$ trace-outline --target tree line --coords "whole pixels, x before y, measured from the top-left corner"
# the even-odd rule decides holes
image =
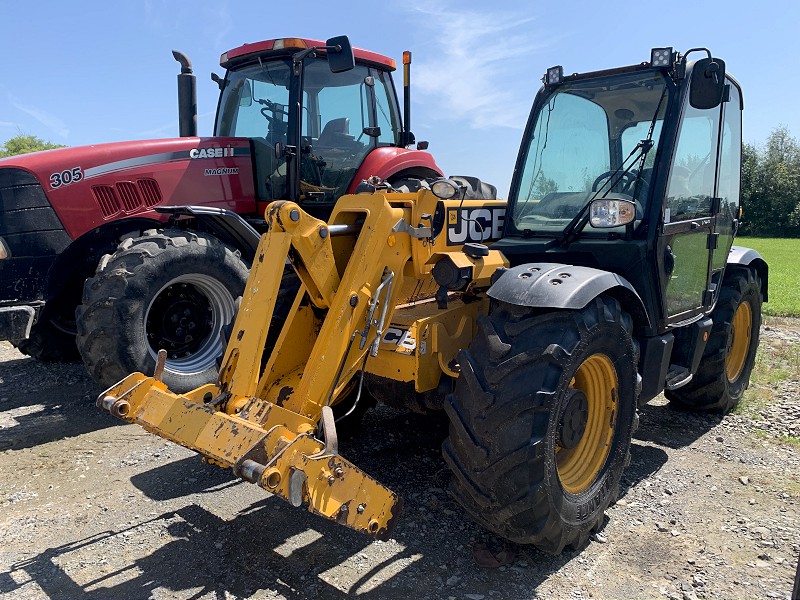
[[[49,141],[45,141],[33,135],[28,135],[20,133],[20,134],[4,142],[0,149],[0,158],[2,158],[44,150],[60,148],[65,146],[56,144]]]
[[[771,132],[765,144],[761,147],[748,144],[743,145],[741,198],[743,213],[739,232],[743,235],[749,235],[767,237],[800,237],[800,143],[790,133],[786,126],[779,126]]]
[[[743,144],[741,196],[743,213],[739,233],[743,235],[770,237],[800,237],[800,142],[791,135],[787,127],[782,125],[774,129],[763,146]],[[0,148],[0,158],[42,150],[64,147],[31,135],[20,134],[5,142]]]

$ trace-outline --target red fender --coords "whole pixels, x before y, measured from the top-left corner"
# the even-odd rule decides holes
[[[371,176],[375,176],[386,179],[397,173],[411,169],[421,169],[433,171],[443,176],[443,173],[430,153],[422,151],[395,147],[379,147],[370,152],[364,160],[354,177],[347,193],[353,193],[358,184]]]

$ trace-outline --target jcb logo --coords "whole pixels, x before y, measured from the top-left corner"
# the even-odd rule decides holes
[[[469,242],[482,242],[498,240],[502,235],[506,210],[506,207],[483,207],[479,208],[449,208],[447,222],[447,245],[459,245]]]
[[[414,350],[416,347],[416,340],[412,336],[409,330],[398,328],[399,327],[390,326],[386,331],[382,340],[383,343],[395,345],[406,350]]]

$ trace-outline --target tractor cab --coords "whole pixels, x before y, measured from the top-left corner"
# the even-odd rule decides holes
[[[742,94],[738,83],[725,73],[724,62],[703,49],[680,54],[669,48],[652,50],[650,62],[610,70],[565,76],[560,66],[548,69],[534,104],[518,158],[510,192],[506,236],[501,248],[514,262],[548,261],[592,267],[620,274],[632,283],[659,331],[706,314],[713,304],[733,239],[739,211]],[[686,60],[700,52],[708,56],[695,61]]]
[[[372,151],[385,147],[404,148],[413,138],[403,130],[397,96],[391,76],[396,67],[394,60],[373,52],[351,48],[345,35],[325,42],[296,38],[272,40],[241,46],[222,55],[219,63],[228,69],[225,78],[219,81],[221,91],[214,135],[251,138],[254,147],[258,197],[265,202],[282,199],[298,202],[312,212],[330,209],[338,198],[348,191],[359,168]]]

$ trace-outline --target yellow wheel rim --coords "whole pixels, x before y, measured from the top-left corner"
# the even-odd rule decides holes
[[[564,490],[572,494],[577,494],[586,490],[594,483],[601,472],[609,455],[617,421],[618,378],[613,364],[610,358],[603,354],[593,354],[581,364],[571,382],[569,387],[582,391],[588,401],[588,415],[585,428],[579,442],[573,448],[556,447],[556,460],[558,477]]]
[[[749,302],[745,301],[738,306],[733,318],[728,344],[728,350],[725,361],[726,375],[729,382],[733,382],[737,380],[743,371],[751,341],[752,331],[752,309]]]

